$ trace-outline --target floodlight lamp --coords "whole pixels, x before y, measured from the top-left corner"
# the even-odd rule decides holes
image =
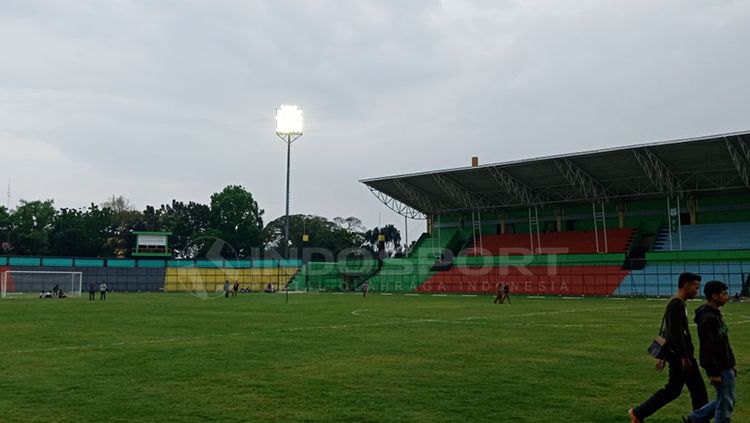
[[[303,113],[302,109],[295,105],[281,105],[276,110],[276,119],[277,123],[276,128],[276,134],[280,136],[301,136],[303,133]]]

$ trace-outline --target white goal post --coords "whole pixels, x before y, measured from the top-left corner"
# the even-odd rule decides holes
[[[82,288],[82,272],[40,271],[27,271],[7,270],[0,273],[0,298],[5,298],[9,296],[16,295],[29,294],[38,295],[43,292],[52,292],[55,285],[69,297],[80,297]]]

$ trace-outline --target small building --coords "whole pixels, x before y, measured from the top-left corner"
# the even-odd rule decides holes
[[[170,232],[148,232],[134,231],[133,233],[136,237],[136,242],[134,251],[132,252],[132,256],[137,257],[171,257],[172,253],[171,249],[169,247],[169,237],[173,234]]]

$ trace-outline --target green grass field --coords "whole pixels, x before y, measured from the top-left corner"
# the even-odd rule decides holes
[[[386,422],[627,422],[626,409],[644,399],[666,382],[666,374],[658,375],[645,349],[658,328],[664,301],[589,299],[578,300],[513,298],[513,305],[494,305],[491,297],[372,295],[366,299],[356,295],[294,294],[286,305],[282,294],[246,294],[238,298],[204,300],[185,294],[114,294],[105,302],[82,299],[46,300],[17,298],[0,300],[0,422],[168,421],[185,422],[307,421]],[[727,304],[726,311],[739,368],[737,422],[750,421],[750,384],[744,375],[750,375],[750,304]],[[688,393],[647,421],[676,422],[689,408]]]

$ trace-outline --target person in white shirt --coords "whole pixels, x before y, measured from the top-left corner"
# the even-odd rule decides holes
[[[102,282],[100,285],[100,300],[106,300],[106,298],[107,286],[106,281],[102,281]]]

